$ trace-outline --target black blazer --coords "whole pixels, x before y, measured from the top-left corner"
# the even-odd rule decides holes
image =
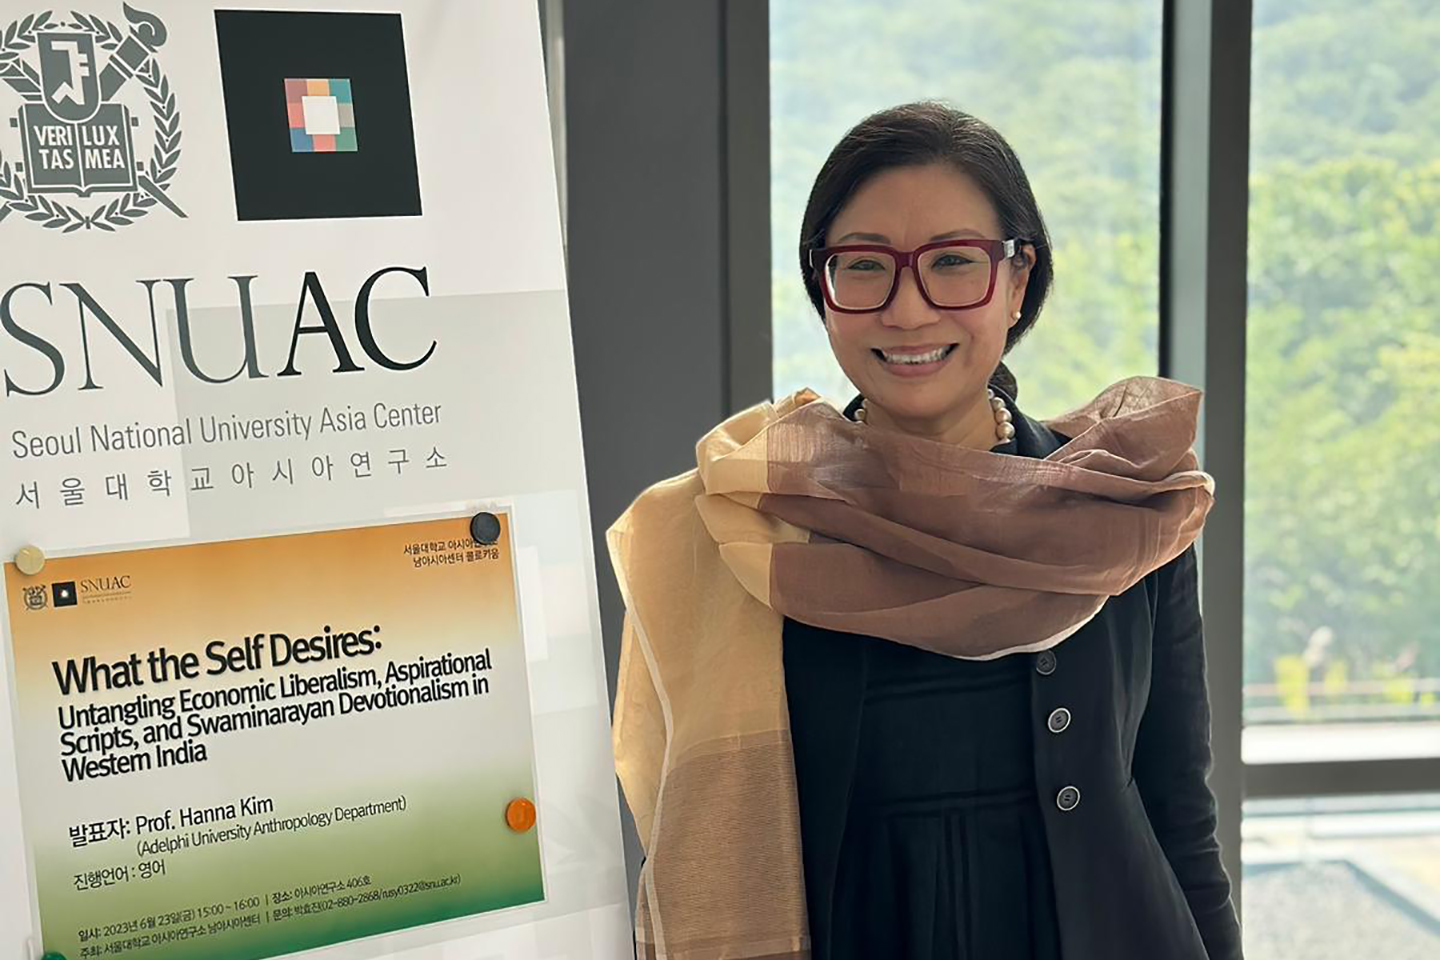
[[[1096,617],[1052,651],[1030,655],[1035,770],[1052,866],[1065,960],[1241,960],[1241,939],[1216,836],[1216,803],[1205,781],[1211,762],[1209,709],[1194,546],[1120,595],[1109,599]],[[805,879],[815,960],[829,960],[833,889],[854,769],[864,678],[861,644],[836,643],[821,631],[785,630],[784,667],[796,756]],[[1008,396],[1016,429],[1015,453],[1043,458],[1068,440],[1020,413]],[[1046,721],[1060,706],[1070,710],[1071,722],[1061,734],[1050,733]]]

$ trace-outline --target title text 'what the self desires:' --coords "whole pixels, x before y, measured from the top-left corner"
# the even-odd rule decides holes
[[[204,647],[204,662],[195,651],[175,653],[162,646],[143,654],[136,652],[114,661],[103,661],[92,655],[79,660],[52,661],[52,669],[62,695],[129,688],[186,679],[257,670],[269,666],[278,667],[369,655],[381,649],[379,624],[362,630],[339,632],[326,625],[323,633],[307,637],[292,637],[282,632],[258,632],[235,644],[225,640],[213,640]]]

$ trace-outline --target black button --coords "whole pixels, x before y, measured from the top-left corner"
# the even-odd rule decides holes
[[[1047,650],[1042,652],[1037,656],[1035,666],[1037,673],[1044,676],[1048,676],[1054,673],[1057,666],[1057,658],[1053,651]]]
[[[1047,725],[1050,732],[1054,734],[1059,734],[1064,732],[1070,725],[1072,718],[1071,712],[1067,708],[1061,707],[1051,712],[1048,718]]]
[[[473,517],[470,523],[470,530],[472,538],[480,545],[492,545],[498,541],[501,531],[500,520],[491,512],[480,512]]]
[[[1074,810],[1079,805],[1080,799],[1080,792],[1078,788],[1073,786],[1066,786],[1059,791],[1056,799],[1057,807],[1063,812],[1069,812]]]

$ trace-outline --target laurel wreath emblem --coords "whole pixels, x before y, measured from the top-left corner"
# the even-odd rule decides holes
[[[15,171],[0,150],[0,203],[45,227],[70,232],[84,228],[114,232],[115,227],[126,226],[145,216],[158,200],[143,191],[128,192],[86,213],[74,206],[29,191],[24,179]],[[38,32],[49,26],[82,30],[94,35],[97,48],[113,52],[125,40],[125,33],[113,22],[71,10],[72,23],[53,21],[53,11],[32,14],[10,24],[0,37],[0,79],[14,79],[33,87],[34,93],[24,99],[36,101],[42,100],[40,76],[33,68],[19,56],[35,44]],[[181,153],[180,113],[166,77],[152,55],[134,76],[147,92],[156,133],[150,164],[151,181],[164,190],[176,173]]]

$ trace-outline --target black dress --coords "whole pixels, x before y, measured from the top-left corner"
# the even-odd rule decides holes
[[[1017,656],[982,662],[957,660],[882,640],[836,634],[833,643],[863,643],[867,667],[854,778],[836,878],[830,940],[832,960],[885,957],[918,960],[1053,960],[1060,957],[1051,872],[1033,765],[1028,657]]]
[[[858,667],[866,673],[854,773],[836,873],[830,930],[816,942],[829,944],[827,960],[1058,960],[1061,956],[1051,868],[1034,772],[1029,657],[1012,656],[990,661],[963,661],[891,642],[787,623],[787,629],[826,634],[828,643],[863,645]],[[1024,456],[1015,439],[994,448],[993,452]],[[844,411],[853,420],[858,396]],[[797,771],[814,766],[797,756]],[[797,754],[808,746],[795,740]]]

